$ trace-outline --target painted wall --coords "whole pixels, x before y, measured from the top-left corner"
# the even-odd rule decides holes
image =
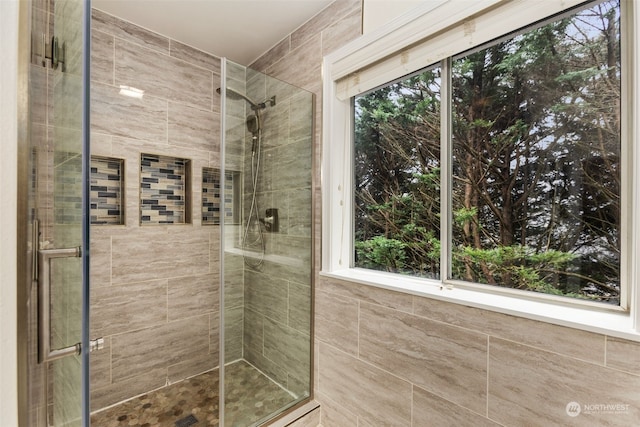
[[[0,276],[2,280],[0,284],[0,325],[0,378],[0,411],[3,415],[3,421],[9,425],[18,425],[18,373],[16,345],[17,341],[17,282],[15,241],[17,241],[17,218],[15,208],[3,212],[3,225],[0,229]],[[17,203],[17,168],[18,114],[17,110],[18,100],[18,67],[14,64],[18,64],[18,21],[19,1],[1,1],[0,6],[0,37],[5,47],[6,66],[0,70],[0,133],[2,140],[2,156],[0,156],[0,198],[7,207],[15,207]]]
[[[326,426],[354,427],[358,426],[493,425],[517,426],[522,425],[635,425],[640,415],[640,344],[611,337],[381,289],[319,277],[316,270],[315,315],[316,398],[321,404],[321,423]],[[321,83],[320,66],[322,54],[357,37],[361,27],[359,1],[339,0],[305,26],[303,32],[295,32],[253,64],[268,74],[315,91],[318,97],[316,120],[316,151],[321,151]],[[320,187],[313,192],[316,204],[316,261],[320,255]],[[583,412],[574,418],[566,410],[571,401],[579,403]],[[602,404],[618,404],[618,412],[612,413],[597,409]],[[314,170],[319,175],[319,161]]]
[[[367,34],[377,29],[381,26],[389,22],[395,18],[407,12],[413,8],[428,1],[435,2],[435,0],[363,0],[363,34]]]

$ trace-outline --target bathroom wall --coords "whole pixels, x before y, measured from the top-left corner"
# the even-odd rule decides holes
[[[91,401],[94,410],[216,367],[218,363],[219,273],[219,226],[201,224],[203,167],[219,168],[219,97],[214,90],[219,87],[220,63],[217,58],[94,9],[92,18],[91,123],[92,155],[124,160],[124,225],[100,224],[91,227],[91,337],[105,337],[105,349],[91,354]],[[186,198],[191,208],[185,224],[142,224],[140,216],[141,153],[188,159],[191,173]],[[121,84],[145,91],[142,99],[133,99],[119,94]]]
[[[314,231],[316,237],[315,344],[315,397],[321,404],[321,424],[327,426],[353,427],[366,425],[411,426],[440,425],[541,425],[635,425],[640,417],[640,344],[616,338],[357,284],[318,277],[320,250],[320,183],[318,179],[314,192],[316,219]],[[316,92],[316,153],[321,149],[321,80],[320,69],[322,54],[355,38],[361,29],[360,1],[339,0],[255,62],[253,67]],[[566,405],[574,401],[583,405],[621,404],[619,412],[594,411],[573,417],[567,416]],[[318,177],[320,164],[318,156],[313,170]]]

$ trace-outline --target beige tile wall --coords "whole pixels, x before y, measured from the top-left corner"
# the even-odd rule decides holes
[[[219,281],[219,227],[200,224],[202,167],[219,167],[219,98],[214,90],[219,86],[220,72],[219,59],[94,9],[92,23],[92,154],[125,159],[125,226],[95,225],[91,231],[91,337],[106,337],[106,349],[92,353],[91,378],[92,411],[216,367],[218,363]],[[140,225],[139,200],[140,153],[164,155],[190,159],[192,175],[192,217],[189,225]],[[145,90],[144,98],[138,100],[118,95],[120,84]]]
[[[625,340],[366,286],[320,278],[315,271],[315,397],[321,404],[321,422],[324,427],[401,426],[562,426],[571,425],[626,426],[637,425],[640,418],[640,345]],[[316,153],[320,154],[321,104],[320,56],[358,36],[361,29],[361,0],[338,0],[316,17],[287,37],[253,64],[253,68],[316,92]],[[314,229],[316,266],[320,266],[320,160],[318,155],[315,166],[316,186],[314,190],[316,221]],[[580,403],[585,410],[575,418],[567,415],[566,406],[573,401]],[[624,410],[611,413],[596,410],[599,404],[620,404]]]

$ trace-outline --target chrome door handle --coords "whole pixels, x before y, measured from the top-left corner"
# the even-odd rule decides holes
[[[81,247],[72,247],[74,248],[51,249],[38,250],[38,336],[39,340],[38,345],[38,362],[53,361],[71,355],[78,355],[81,351],[81,343],[58,349],[51,349],[51,325],[50,318],[51,312],[50,308],[51,300],[51,260],[58,258],[66,258],[81,257],[82,253]]]

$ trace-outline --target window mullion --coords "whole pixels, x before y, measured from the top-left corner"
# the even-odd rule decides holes
[[[451,229],[452,183],[451,158],[451,145],[452,141],[451,132],[452,127],[451,122],[451,103],[452,90],[451,86],[452,82],[451,73],[451,58],[447,58],[441,62],[441,73],[440,103],[441,107],[440,116],[441,147],[440,152],[441,159],[440,186],[440,239],[441,243],[440,262],[440,279],[444,282],[451,278],[451,252],[452,233]]]

